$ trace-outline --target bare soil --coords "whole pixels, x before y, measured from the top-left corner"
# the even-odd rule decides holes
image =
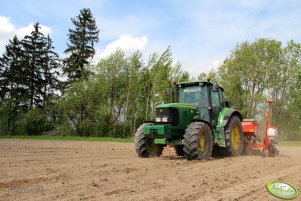
[[[0,200],[136,200],[249,200],[278,200],[266,191],[265,187],[269,180],[276,179],[287,181],[301,190],[301,147],[279,147],[280,155],[276,157],[247,156],[219,158],[207,161],[187,161],[181,157],[177,157],[173,150],[164,150],[163,156],[156,158],[150,158],[142,159],[137,157],[132,143],[88,142],[60,141],[18,140],[0,140]],[[301,200],[300,196],[296,200]]]

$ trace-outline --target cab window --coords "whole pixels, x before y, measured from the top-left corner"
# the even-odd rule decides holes
[[[193,104],[198,107],[208,107],[208,103],[207,88],[206,86],[188,86],[190,87],[185,87],[179,88],[179,103],[186,103]]]
[[[211,95],[211,99],[212,103],[211,102],[212,107],[221,107],[221,105],[220,92],[218,91],[212,91]]]

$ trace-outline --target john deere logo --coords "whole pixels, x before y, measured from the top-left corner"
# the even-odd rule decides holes
[[[270,181],[266,186],[268,191],[273,195],[279,198],[285,199],[287,200],[296,198],[298,195],[298,190],[293,186],[285,182],[279,181]]]

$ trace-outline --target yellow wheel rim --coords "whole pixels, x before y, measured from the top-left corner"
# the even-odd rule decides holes
[[[239,145],[241,140],[240,138],[240,134],[239,129],[237,125],[235,125],[232,127],[231,134],[231,141],[232,149],[236,150],[239,149]]]
[[[204,133],[200,133],[199,135],[198,144],[198,151],[200,152],[204,152],[205,150],[205,144],[206,140],[205,135]]]

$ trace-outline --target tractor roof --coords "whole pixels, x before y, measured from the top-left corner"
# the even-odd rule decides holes
[[[197,81],[182,82],[178,83],[177,86],[181,85],[188,86],[198,86],[201,82],[203,85],[207,85],[211,86],[215,83],[213,83],[209,81],[199,80],[195,80]],[[219,85],[219,87],[223,90],[224,90],[222,86]]]

